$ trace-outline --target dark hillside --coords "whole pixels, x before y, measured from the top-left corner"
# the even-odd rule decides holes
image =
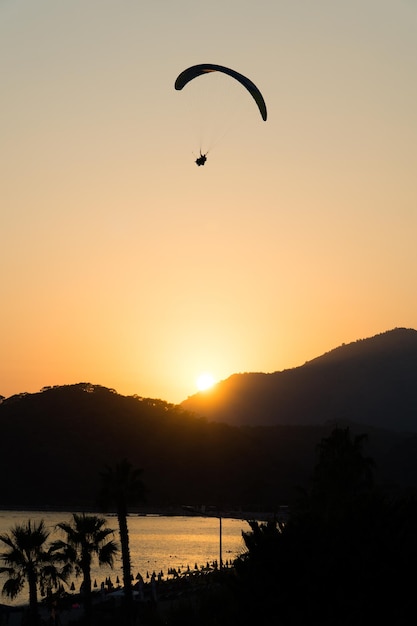
[[[313,469],[317,444],[329,434],[336,424],[281,426],[248,426],[234,427],[223,423],[207,421],[163,401],[117,394],[114,390],[86,383],[47,389],[39,393],[14,396],[0,403],[0,427],[2,447],[0,458],[0,504],[4,507],[58,507],[91,509],[98,493],[99,472],[107,465],[114,465],[125,457],[136,467],[144,469],[143,478],[148,490],[147,507],[151,509],[177,507],[183,504],[211,504],[248,510],[275,510],[280,504],[290,502],[296,493],[295,487],[308,485]],[[417,436],[358,425],[350,424],[352,431],[369,433],[369,455],[376,460],[378,481],[389,486],[417,486]]]
[[[182,409],[159,400],[123,396],[99,385],[81,384],[47,389],[39,393],[12,397],[0,403],[0,423],[3,445],[1,460],[1,491],[3,502],[69,502],[83,504],[90,501],[97,491],[98,472],[107,464],[112,465],[126,457],[138,467],[146,469],[146,481],[151,491],[152,499],[161,502],[180,502],[191,470],[197,481],[205,471],[210,441],[217,436],[226,442],[227,436],[217,430],[228,431],[225,425],[210,429],[210,436],[206,435],[207,425],[205,421],[188,414]],[[176,484],[167,480],[175,466]],[[189,494],[195,495],[190,485]]]
[[[323,424],[329,420],[346,420],[380,428],[402,431],[417,432],[417,330],[398,328],[373,337],[341,346],[299,367],[269,374],[259,373],[236,374],[221,382],[210,392],[199,393],[190,397],[181,404],[183,408],[210,419],[236,425],[312,425]]]
[[[46,389],[39,393],[11,397],[0,404],[0,425],[3,445],[0,460],[0,492],[2,505],[38,505],[90,507],[98,491],[98,475],[105,465],[113,465],[126,457],[134,466],[144,469],[144,480],[149,490],[148,505],[152,507],[226,502],[234,506],[259,498],[255,488],[269,469],[268,461],[263,458],[262,448],[255,446],[251,433],[219,423],[210,423],[188,413],[181,408],[159,400],[122,396],[109,389],[87,383]],[[278,498],[275,477],[270,477],[268,499]]]

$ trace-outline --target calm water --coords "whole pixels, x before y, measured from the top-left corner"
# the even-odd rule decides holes
[[[145,581],[153,573],[163,572],[165,579],[172,568],[184,572],[187,568],[194,569],[196,564],[199,568],[219,560],[220,550],[220,522],[218,518],[210,517],[175,516],[137,516],[133,515],[128,518],[132,572],[135,577],[139,572]],[[51,532],[50,539],[65,538],[54,530],[57,523],[71,520],[72,513],[0,511],[0,534],[9,533],[12,527],[30,520],[38,522],[43,519],[47,527]],[[248,523],[242,520],[221,518],[222,552],[223,562],[232,560],[245,550],[241,532],[250,530]],[[97,587],[109,576],[115,585],[117,575],[122,582],[121,560],[119,556],[113,569],[92,567],[92,579],[97,581]],[[27,602],[27,594],[24,590],[16,601],[12,602],[4,596],[0,596],[0,602],[4,604],[22,604]],[[115,530],[115,538],[119,540],[117,520],[116,516],[106,516],[109,527]],[[77,592],[81,582],[80,578],[74,580]],[[0,574],[0,591],[4,582],[4,576]]]

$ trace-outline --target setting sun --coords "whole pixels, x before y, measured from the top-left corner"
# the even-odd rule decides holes
[[[212,387],[215,383],[215,380],[211,373],[205,372],[198,376],[196,381],[197,387],[199,391],[203,391],[207,390]]]

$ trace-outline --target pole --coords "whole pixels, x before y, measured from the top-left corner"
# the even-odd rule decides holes
[[[219,555],[220,561],[219,565],[220,571],[222,568],[222,564],[223,566],[222,559],[222,518],[220,513],[219,518]]]

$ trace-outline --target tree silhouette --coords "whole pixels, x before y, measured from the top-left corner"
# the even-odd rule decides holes
[[[415,530],[417,522],[417,494],[395,492],[395,496],[389,496],[372,481],[372,460],[362,453],[366,435],[352,437],[348,429],[337,429],[322,440],[317,448],[318,460],[313,472],[312,487],[291,511],[288,521],[283,524],[273,521],[266,523],[250,522],[251,531],[243,534],[247,551],[235,563],[236,578],[235,591],[239,613],[236,619],[241,625],[280,623],[290,626],[320,625],[325,626],[341,626],[391,622],[403,626],[407,626],[414,611],[414,579],[410,573],[417,558],[417,542]]]
[[[74,513],[70,522],[61,522],[56,526],[66,534],[66,540],[57,540],[52,543],[50,550],[54,557],[64,564],[65,571],[68,575],[74,571],[77,576],[82,575],[83,579],[82,586],[83,591],[85,616],[87,624],[91,623],[92,603],[91,564],[95,555],[100,566],[106,565],[112,567],[114,563],[114,557],[118,549],[116,544],[111,537],[114,533],[113,529],[106,527],[106,519],[95,515],[78,514]]]
[[[24,524],[18,524],[8,533],[0,535],[0,540],[7,548],[0,556],[5,566],[0,567],[0,573],[9,575],[3,586],[2,593],[12,599],[16,598],[24,588],[27,581],[29,589],[29,623],[34,626],[39,623],[38,598],[38,588],[43,595],[53,589],[57,589],[61,581],[65,580],[65,573],[59,571],[56,566],[56,561],[46,548],[46,543],[50,534],[46,529],[43,519],[38,524],[29,520]]]
[[[129,537],[127,520],[128,512],[128,504],[137,503],[144,500],[145,494],[145,487],[142,481],[141,477],[143,470],[139,469],[134,469],[127,459],[124,459],[113,468],[107,466],[104,471],[100,473],[101,481],[101,489],[99,495],[99,502],[103,510],[107,510],[113,504],[116,508],[119,528],[122,558],[124,595],[125,593],[126,613],[128,622],[133,619],[133,598],[129,541]]]
[[[332,431],[329,437],[323,438],[317,446],[318,460],[314,469],[311,496],[313,504],[322,509],[323,513],[328,515],[333,514],[351,504],[353,500],[371,491],[373,487],[373,473],[374,461],[369,457],[364,456],[363,451],[364,444],[368,441],[368,436],[364,434],[357,435],[352,438],[349,428],[337,428]]]

